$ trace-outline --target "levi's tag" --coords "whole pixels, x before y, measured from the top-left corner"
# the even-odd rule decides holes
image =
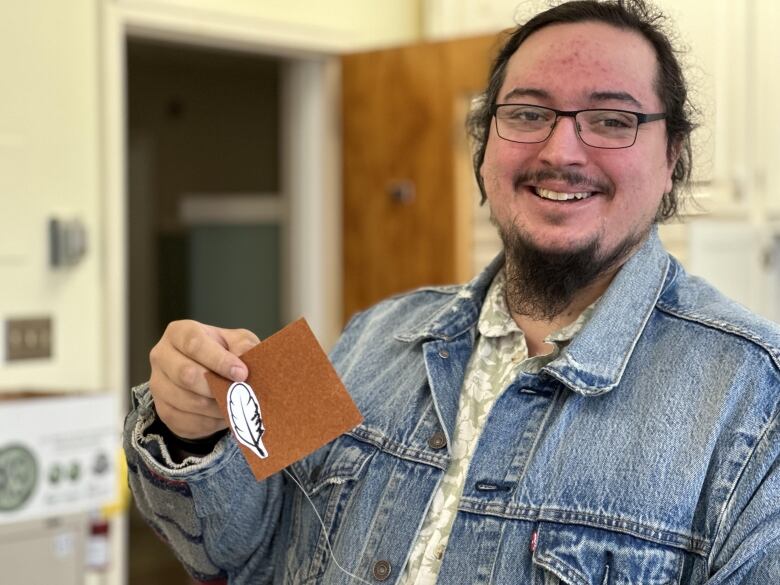
[[[304,319],[299,319],[260,343],[240,357],[248,367],[248,379],[243,383],[234,383],[211,372],[206,374],[209,386],[256,479],[261,480],[303,458],[362,422],[362,417],[332,365]]]

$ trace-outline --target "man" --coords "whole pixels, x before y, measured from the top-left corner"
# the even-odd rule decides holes
[[[231,438],[201,374],[207,369],[241,381],[247,370],[236,356],[258,342],[254,335],[187,322],[172,323],[152,353],[151,384],[136,390],[139,404],[127,421],[126,446],[137,505],[197,579],[236,583],[571,584],[764,584],[780,582],[780,332],[689,275],[661,247],[653,224],[674,214],[677,195],[690,173],[689,123],[684,80],[670,44],[643,2],[566,2],[539,15],[515,31],[496,60],[484,100],[470,117],[478,179],[504,243],[504,253],[466,286],[423,289],[384,302],[353,318],[330,357],[366,419],[360,426],[289,469],[308,496],[282,474],[257,484]]]

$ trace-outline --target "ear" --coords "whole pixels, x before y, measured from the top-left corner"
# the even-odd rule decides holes
[[[681,155],[683,146],[682,142],[679,141],[673,145],[670,154],[667,158],[667,172],[665,189],[664,193],[670,193],[673,188],[672,176]]]

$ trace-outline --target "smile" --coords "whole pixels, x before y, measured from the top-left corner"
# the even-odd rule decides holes
[[[586,199],[592,196],[595,192],[559,192],[539,187],[536,187],[531,190],[538,196],[544,199],[559,201],[579,200]]]

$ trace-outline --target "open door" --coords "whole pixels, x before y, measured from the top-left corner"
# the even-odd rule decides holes
[[[471,273],[470,242],[476,184],[469,171],[470,158],[465,137],[465,115],[471,98],[484,89],[491,61],[500,41],[496,35],[469,39],[413,45],[400,48],[347,55],[342,58],[344,318],[392,294],[425,285],[451,283],[467,279]]]

